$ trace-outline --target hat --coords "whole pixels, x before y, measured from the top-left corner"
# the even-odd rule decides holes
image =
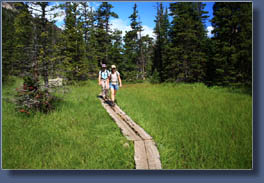
[[[102,64],[102,67],[106,67],[106,64]]]
[[[111,66],[112,69],[117,67],[114,65]]]

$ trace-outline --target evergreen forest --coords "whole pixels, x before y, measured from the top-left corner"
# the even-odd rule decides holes
[[[62,77],[70,83],[77,81],[97,78],[102,63],[109,65],[113,64],[117,66],[123,80],[135,82],[147,79],[154,83],[171,82],[180,82],[191,83],[200,82],[210,86],[214,85],[229,86],[241,86],[252,87],[252,3],[245,3],[216,2],[213,7],[213,17],[211,21],[213,28],[213,37],[209,38],[204,23],[208,15],[204,10],[205,4],[201,2],[171,2],[168,8],[161,3],[157,3],[156,7],[150,7],[156,12],[154,32],[155,38],[142,34],[143,28],[140,19],[138,8],[136,2],[129,17],[131,29],[122,36],[122,30],[112,29],[110,19],[120,18],[113,10],[113,5],[109,2],[102,2],[96,9],[91,7],[88,2],[67,2],[51,8],[48,2],[8,2],[9,8],[2,7],[2,79],[4,84],[12,76],[24,77],[29,76],[43,80],[46,86],[49,78]],[[52,10],[57,8],[65,11],[65,24],[63,30],[55,25],[56,14],[51,15]]]

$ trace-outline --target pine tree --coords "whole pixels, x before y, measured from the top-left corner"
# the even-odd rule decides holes
[[[38,73],[42,74],[43,77],[46,82],[50,71],[49,65],[50,66],[51,57],[54,57],[53,53],[54,53],[53,45],[55,45],[57,40],[57,33],[59,29],[53,24],[55,22],[49,22],[46,18],[46,16],[49,12],[45,10],[49,8],[47,3],[42,4],[40,3],[23,3],[9,3],[13,10],[9,12],[10,21],[4,20],[3,22],[12,27],[8,30],[8,34],[12,32],[12,36],[7,36],[9,45],[9,52],[4,51],[3,55],[10,53],[11,49],[12,53],[9,57],[9,74],[13,74],[15,75],[33,77],[38,81]],[[3,33],[6,34],[6,29],[3,29]],[[12,48],[9,42],[12,40]],[[38,13],[32,13],[33,10]],[[5,46],[5,38],[3,42]],[[3,61],[4,65],[7,62]]]
[[[108,65],[112,65],[113,64],[118,66],[118,70],[123,76],[123,69],[122,71],[123,65],[122,67],[123,55],[123,51],[124,53],[122,42],[122,31],[115,29],[112,34],[111,36],[112,44],[111,49],[109,51]]]
[[[95,25],[96,19],[96,12],[92,9],[94,8],[90,7],[88,2],[79,2],[80,19],[81,28],[84,36],[85,49],[84,58],[84,64],[87,74],[88,77],[95,77],[95,74],[97,74],[98,68],[97,48],[99,47],[97,46],[96,33]]]
[[[148,35],[141,37],[141,51],[140,56],[141,54],[141,60],[142,60],[140,64],[141,64],[141,76],[143,80],[147,77],[150,77],[151,75],[152,60],[153,50],[153,38]]]
[[[33,68],[34,76],[37,81],[39,72],[43,78],[45,86],[48,87],[48,83],[50,67],[51,63],[50,63],[53,51],[52,49],[51,51],[52,46],[52,42],[54,42],[54,38],[52,36],[52,30],[54,29],[50,29],[53,22],[49,22],[48,17],[49,12],[50,14],[50,6],[48,2],[27,2],[29,3],[25,3],[29,6],[29,10],[37,13],[34,13],[33,26],[33,36],[33,44],[32,49],[35,53],[34,57],[34,62],[31,67]]]
[[[206,66],[205,54],[202,49],[204,42],[206,38],[206,32],[203,24],[203,20],[207,17],[203,15],[207,12],[203,11],[204,6],[201,2],[197,3],[193,2],[186,2],[182,3],[171,3],[170,6],[171,15],[173,19],[172,24],[170,31],[170,47],[168,51],[168,63],[171,63],[166,65],[166,69],[169,73],[168,76],[174,80],[180,81],[191,82],[200,82],[204,81],[205,75],[205,64]]]
[[[97,75],[99,67],[99,61],[98,50],[100,46],[98,44],[96,37],[96,31],[94,27],[90,29],[89,34],[88,43],[86,45],[86,56],[88,64],[88,70],[90,75],[96,77],[97,77]]]
[[[213,32],[215,36],[214,39],[216,46],[216,56],[215,54],[214,64],[216,68],[215,79],[216,84],[224,85],[228,85],[238,83],[242,83],[251,86],[252,82],[252,4],[247,2],[225,3],[220,2],[215,4],[213,8],[214,12],[214,17],[212,21],[212,24],[214,28]]]
[[[205,45],[203,49],[206,54],[206,74],[205,81],[204,81],[206,85],[211,86],[215,84],[216,74],[216,68],[217,68],[214,61],[215,60],[216,50],[216,46],[215,41],[211,38],[208,37],[205,41]]]
[[[33,20],[31,15],[26,4],[22,3],[15,3],[14,6],[19,10],[18,13],[15,18],[14,23],[15,32],[14,33],[14,41],[15,45],[13,55],[14,62],[15,64],[13,66],[16,71],[15,75],[18,75],[18,73],[28,74],[32,74],[31,67],[32,65],[31,50],[33,43],[32,35],[33,33],[33,28],[32,30],[33,24]]]
[[[59,29],[56,25],[52,24],[48,24],[49,36],[49,42],[50,44],[51,42],[49,50],[50,50],[48,57],[49,55],[49,75],[51,78],[62,77],[63,75],[62,69],[60,68],[62,61],[63,56],[62,56],[60,48],[60,42],[62,42],[62,30]]]
[[[15,46],[16,47],[14,34],[15,32],[14,21],[16,14],[14,11],[3,8],[2,11],[2,27],[4,27],[2,30],[2,81],[4,82],[8,80],[9,76],[10,75],[14,74],[14,64],[15,58],[14,60],[14,55],[16,52]]]
[[[152,73],[155,69],[158,73],[160,80],[160,81],[164,81],[166,78],[166,74],[164,64],[166,64],[167,51],[169,38],[168,39],[169,27],[168,11],[166,7],[165,11],[162,3],[159,3],[157,6],[157,14],[155,22],[156,22],[156,27],[155,25],[154,31],[156,35],[156,40],[154,49],[153,62]]]
[[[129,17],[131,21],[130,25],[131,29],[131,31],[126,32],[125,39],[124,37],[125,47],[124,45],[125,51],[125,58],[124,58],[126,74],[125,73],[125,78],[134,79],[138,79],[141,70],[140,63],[140,59],[142,56],[142,50],[141,52],[142,43],[140,37],[141,33],[143,30],[141,23],[138,19],[139,19],[137,7],[136,2],[133,8],[133,12]]]
[[[86,71],[85,72],[84,55],[85,48],[83,36],[83,31],[81,22],[79,18],[78,19],[79,15],[78,7],[79,3],[70,2],[66,2],[64,6],[65,8],[66,13],[65,22],[65,29],[63,32],[63,42],[61,46],[63,51],[62,53],[65,57],[64,56],[63,62],[64,68],[66,72],[66,76],[70,81],[73,80],[79,80]]]
[[[118,18],[118,15],[110,9],[114,8],[113,7],[112,5],[107,2],[103,2],[98,8],[96,17],[97,21],[96,37],[98,44],[99,48],[98,46],[97,52],[99,57],[99,63],[97,64],[101,65],[103,63],[108,64],[109,60],[109,51],[111,48],[111,40],[110,36],[111,32],[110,27],[110,19],[111,17],[116,18]]]
[[[91,7],[90,7],[88,2],[81,2],[79,3],[80,19],[79,17],[81,24],[81,26],[83,30],[84,38],[86,44],[88,42],[89,34],[89,30],[91,26],[91,21],[93,24],[93,12]]]

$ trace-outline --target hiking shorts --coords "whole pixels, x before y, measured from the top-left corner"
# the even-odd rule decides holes
[[[111,82],[109,86],[111,90],[112,87],[114,90],[118,90],[119,86],[118,88],[118,84],[113,84]]]

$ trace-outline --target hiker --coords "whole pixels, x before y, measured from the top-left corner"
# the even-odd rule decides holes
[[[120,77],[120,73],[116,70],[116,66],[114,65],[112,65],[111,68],[111,72],[109,76],[109,80],[110,84],[109,86],[111,91],[111,101],[112,105],[114,105],[116,93],[118,89],[118,83],[121,88],[122,86],[122,82]]]
[[[99,72],[98,83],[99,87],[101,84],[102,90],[102,96],[104,100],[106,100],[108,96],[109,82],[108,78],[110,74],[110,73],[106,68],[106,64],[102,64],[102,68]]]

